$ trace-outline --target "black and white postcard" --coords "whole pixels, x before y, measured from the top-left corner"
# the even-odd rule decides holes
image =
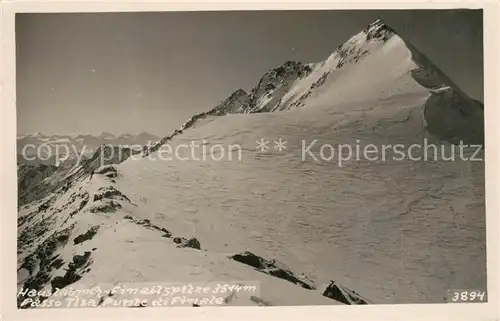
[[[333,311],[370,311],[352,305],[390,307],[413,305],[412,315],[430,305],[451,308],[493,309],[497,290],[489,263],[493,237],[498,237],[497,213],[485,203],[497,200],[487,184],[487,166],[496,166],[489,158],[498,137],[487,136],[486,126],[495,108],[495,90],[487,92],[485,73],[497,67],[486,64],[486,5],[434,8],[294,8],[266,9],[200,10],[144,10],[121,10],[63,5],[31,10],[8,3],[2,4],[11,15],[3,26],[7,46],[2,48],[5,63],[2,78],[6,95],[3,110],[11,109],[9,148],[2,149],[2,183],[13,205],[1,213],[17,223],[7,228],[16,236],[16,262],[3,260],[15,274],[16,289],[7,292],[17,311],[50,313],[55,309],[72,309],[69,313],[108,308],[138,312],[127,308],[164,308],[197,313],[197,308],[232,307],[269,311],[268,307],[316,307]],[[9,177],[18,181],[9,187],[3,182]]]

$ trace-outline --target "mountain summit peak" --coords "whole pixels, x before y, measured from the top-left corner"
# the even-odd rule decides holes
[[[367,40],[376,39],[386,41],[395,34],[395,31],[390,27],[386,24],[382,18],[378,18],[373,22],[369,24],[367,28],[363,31],[366,35],[367,36]]]
[[[385,23],[383,19],[379,17],[380,18],[378,18],[373,22],[369,24],[371,25],[385,25]]]

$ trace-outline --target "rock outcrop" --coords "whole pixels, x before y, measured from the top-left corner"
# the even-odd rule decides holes
[[[327,287],[323,293],[323,296],[327,297],[342,303],[349,305],[365,305],[369,304],[368,300],[364,298],[358,293],[343,286],[333,281],[327,286]]]
[[[249,251],[246,251],[240,254],[236,254],[230,257],[232,259],[239,262],[253,267],[259,271],[288,281],[300,286],[306,289],[312,290],[316,288],[313,281],[311,280],[303,274],[299,275],[295,275],[288,266],[274,259],[269,260],[261,257]]]

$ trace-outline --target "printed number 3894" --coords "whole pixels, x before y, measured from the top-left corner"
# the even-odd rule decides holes
[[[468,302],[475,301],[473,302],[484,301],[485,299],[485,292],[483,291],[452,291],[451,294],[451,300],[454,302]]]

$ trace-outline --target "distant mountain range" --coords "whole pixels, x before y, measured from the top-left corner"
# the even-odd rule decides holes
[[[137,134],[126,134],[114,135],[108,132],[104,132],[99,135],[84,134],[64,135],[48,135],[40,133],[31,133],[22,135],[17,137],[17,154],[18,163],[23,164],[31,164],[62,165],[57,164],[58,160],[64,160],[63,165],[74,165],[79,155],[90,156],[101,145],[128,147],[137,147],[147,145],[160,140],[160,137],[144,132]]]

